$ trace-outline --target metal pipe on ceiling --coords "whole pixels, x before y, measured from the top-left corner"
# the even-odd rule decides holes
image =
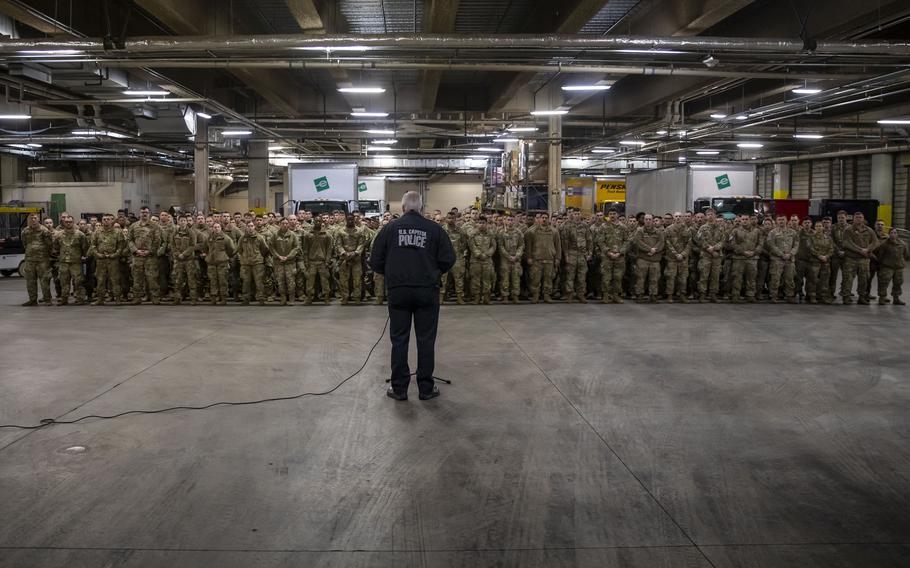
[[[242,69],[247,68],[301,70],[328,69],[339,69],[359,71],[393,70],[416,70],[550,73],[585,74],[610,74],[660,76],[681,76],[822,81],[827,80],[858,80],[869,74],[811,73],[741,71],[712,68],[691,68],[630,65],[580,65],[501,63],[468,63],[419,61],[415,62],[397,61],[362,61],[283,59],[261,60],[213,59],[182,60],[168,59],[94,59],[86,62],[114,68],[152,67],[166,69],[194,68],[213,69]]]
[[[751,160],[747,163],[760,165],[784,162],[808,161],[820,159],[878,154],[898,153],[910,151],[910,145],[901,145],[897,146],[885,146],[877,148],[858,150],[845,150],[812,154],[804,154],[796,156],[791,156],[779,158],[771,158],[760,160]]]
[[[810,53],[819,55],[856,54],[910,55],[910,41],[818,41],[814,51],[808,51],[802,40],[786,38],[743,38],[721,37],[599,36],[555,34],[513,34],[491,35],[437,34],[421,34],[367,35],[340,34],[334,35],[280,34],[272,35],[176,36],[149,36],[126,39],[124,53],[232,51],[255,51],[315,47],[364,46],[370,48],[399,48],[425,50],[481,49],[486,48],[595,50],[599,49],[676,50],[717,53],[736,51],[774,53]],[[106,52],[101,38],[13,38],[0,41],[0,53],[10,53],[22,50],[77,50],[95,53]]]

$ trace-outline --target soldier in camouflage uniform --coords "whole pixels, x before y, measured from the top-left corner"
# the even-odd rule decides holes
[[[457,304],[464,304],[465,265],[468,246],[467,245],[467,235],[457,223],[457,218],[456,214],[451,212],[447,215],[445,224],[443,227],[449,237],[454,249],[456,260],[451,270],[442,275],[440,294],[440,303],[445,301],[447,290],[447,284],[451,280],[456,294]]]
[[[745,281],[745,297],[747,301],[753,303],[757,302],[756,279],[758,260],[764,243],[763,232],[754,224],[754,219],[743,216],[738,227],[733,230],[730,237],[732,252],[731,283],[731,302],[736,303],[741,302],[741,293]]]
[[[141,207],[139,220],[129,226],[128,246],[132,256],[133,304],[140,304],[147,291],[151,297],[152,303],[156,305],[160,304],[158,284],[158,264],[157,257],[162,244],[160,228],[150,222],[149,207]]]
[[[859,297],[858,303],[862,305],[869,305],[869,299],[867,286],[870,275],[870,260],[875,250],[880,243],[874,231],[865,222],[864,213],[856,212],[853,217],[853,225],[845,232],[843,243],[845,251],[845,259],[843,269],[844,274],[842,286],[843,304],[852,304],[852,289],[854,280],[858,275],[858,283],[857,290]]]
[[[177,229],[171,233],[168,248],[172,257],[172,263],[174,274],[174,296],[173,301],[174,305],[179,305],[182,300],[182,294],[185,286],[188,287],[189,297],[192,305],[197,305],[198,295],[197,270],[196,258],[199,235],[193,228],[188,227],[188,219],[182,215],[178,220]]]
[[[114,228],[114,217],[110,213],[102,216],[101,227],[92,234],[91,240],[90,255],[95,258],[96,283],[96,298],[92,305],[103,305],[108,294],[113,301],[119,305],[123,299],[120,278],[120,260],[126,247],[126,240],[121,230]]]
[[[724,243],[724,231],[722,226],[716,221],[714,209],[706,209],[705,214],[705,222],[696,234],[695,241],[700,253],[698,268],[699,274],[698,286],[699,302],[705,302],[707,296],[711,302],[718,302],[718,293]]]
[[[252,222],[247,224],[245,234],[240,240],[238,246],[238,254],[240,262],[242,287],[243,305],[249,305],[252,292],[251,288],[255,286],[256,298],[260,305],[265,305],[266,299],[265,272],[264,261],[269,253],[268,246],[265,237],[256,230],[256,225]]]
[[[806,294],[806,281],[808,277],[809,266],[811,257],[810,244],[811,237],[814,232],[813,225],[811,219],[807,218],[802,220],[798,232],[799,244],[796,256],[795,274],[796,288],[797,295],[802,299]]]
[[[677,212],[673,214],[674,221],[665,231],[665,259],[666,265],[664,271],[665,291],[667,303],[673,303],[674,295],[678,294],[679,302],[688,303],[686,288],[688,280],[689,264],[689,258],[691,253],[692,233],[688,224],[684,221],[681,213]]]
[[[515,227],[515,220],[511,217],[504,217],[504,229],[497,236],[497,245],[499,257],[499,271],[500,293],[503,301],[507,302],[511,299],[513,303],[518,303],[521,285],[522,264],[524,249],[524,235],[521,230]]]
[[[335,239],[336,255],[339,259],[339,289],[342,305],[348,304],[349,300],[356,304],[360,303],[362,292],[362,256],[365,248],[364,235],[355,225],[353,216],[348,216],[345,221],[345,227],[337,231]]]
[[[21,243],[25,252],[22,271],[26,284],[29,300],[22,305],[27,306],[33,306],[38,305],[38,293],[39,283],[42,293],[42,302],[51,303],[50,278],[50,257],[53,244],[53,233],[39,222],[38,215],[33,213],[28,215],[27,226],[21,232]]]
[[[332,257],[333,246],[333,238],[323,230],[321,218],[316,217],[313,221],[313,229],[306,236],[304,243],[304,253],[307,270],[306,297],[305,304],[310,305],[316,296],[316,277],[319,276],[321,289],[327,305],[331,300],[331,279],[328,267]]]
[[[88,255],[89,243],[87,236],[75,228],[74,219],[67,214],[65,218],[61,215],[63,229],[55,234],[54,246],[58,256],[58,267],[62,289],[62,293],[58,299],[58,305],[67,305],[71,284],[77,305],[85,304],[85,291],[83,281],[82,265],[84,260]]]
[[[269,243],[271,254],[274,258],[274,269],[277,282],[279,299],[282,305],[293,305],[296,294],[296,269],[300,248],[299,241],[295,233],[290,230],[290,223],[288,219],[282,219],[279,224],[279,229],[273,234]]]
[[[159,293],[162,297],[166,297],[171,294],[174,277],[174,269],[171,261],[173,256],[169,251],[165,250],[159,255],[158,260],[159,265],[158,270]],[[168,212],[162,211],[159,215],[159,226],[161,233],[162,243],[166,246],[170,243],[172,234],[177,230],[177,226]]]
[[[767,246],[771,260],[770,271],[770,291],[772,303],[777,303],[779,289],[783,284],[784,296],[789,303],[797,303],[795,295],[795,276],[794,259],[799,247],[799,237],[796,231],[788,226],[787,219],[784,215],[776,217],[776,227],[768,234]]]
[[[377,272],[372,272],[374,293],[375,298],[374,302],[377,306],[383,304],[386,294],[384,275]],[[381,229],[382,228],[372,231],[370,249],[372,251],[373,244]],[[384,220],[382,225],[386,224]]]
[[[535,226],[527,231],[525,235],[525,248],[529,270],[529,293],[532,303],[538,303],[539,295],[542,289],[544,302],[552,304],[552,284],[556,267],[562,255],[561,250],[561,239],[558,231],[550,225],[548,213],[540,213],[537,217]]]
[[[809,257],[806,280],[806,290],[809,304],[814,304],[819,302],[830,305],[831,301],[829,288],[831,260],[835,251],[834,243],[832,237],[824,227],[824,223],[818,222],[809,238]]]
[[[593,235],[591,229],[581,218],[581,212],[574,210],[569,213],[569,220],[564,224],[560,234],[566,269],[564,276],[564,289],[567,301],[572,303],[576,296],[580,303],[586,303],[588,263],[593,255]]]
[[[210,288],[210,300],[212,305],[225,305],[228,297],[229,268],[230,260],[236,252],[236,245],[230,235],[224,231],[221,223],[214,223],[207,244],[208,273]]]
[[[608,220],[595,235],[595,250],[600,260],[600,267],[601,287],[603,294],[602,303],[623,303],[622,294],[622,286],[626,265],[626,254],[630,244],[626,225],[619,219],[618,212],[612,208],[608,213]]]
[[[493,256],[496,250],[496,239],[489,229],[487,223],[486,216],[480,216],[477,220],[474,231],[468,239],[468,246],[472,259],[470,268],[471,284],[471,295],[475,304],[489,304],[492,287],[493,271]]]
[[[885,241],[881,242],[876,251],[879,266],[878,281],[878,301],[881,306],[890,302],[887,296],[889,284],[891,284],[891,293],[894,305],[906,305],[901,299],[904,267],[908,258],[908,250],[905,242],[900,239],[897,229],[893,228],[889,231],[888,237]]]
[[[829,288],[832,300],[834,299],[838,275],[843,279],[844,273],[844,265],[846,257],[846,252],[844,246],[844,239],[847,231],[850,227],[848,223],[847,213],[842,210],[837,212],[837,222],[831,227],[831,235],[835,247],[835,251],[831,259],[831,273],[829,277]],[[841,291],[839,295],[843,296],[843,281],[841,284]],[[852,298],[852,291],[849,293]]]
[[[664,253],[665,243],[664,232],[655,227],[653,215],[647,214],[644,217],[644,225],[636,231],[631,240],[637,252],[636,267],[636,282],[635,287],[636,301],[640,303],[644,302],[645,280],[648,279],[648,290],[651,303],[656,303],[658,299],[658,291],[660,275],[660,260]]]

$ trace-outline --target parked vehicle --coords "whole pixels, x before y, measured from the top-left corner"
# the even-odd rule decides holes
[[[44,214],[44,209],[39,207],[24,207],[0,204],[0,274],[6,277],[11,276],[17,272],[21,274],[20,267],[25,258],[25,250],[21,240],[21,231],[27,224],[28,216],[33,213],[38,214],[40,219]]]

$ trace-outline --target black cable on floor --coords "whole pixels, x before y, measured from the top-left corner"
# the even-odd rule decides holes
[[[74,424],[92,418],[102,420],[108,420],[135,414],[156,414],[179,410],[199,411],[219,406],[240,406],[255,405],[270,402],[285,401],[298,399],[308,396],[325,396],[333,393],[350,380],[362,372],[366,366],[376,348],[382,340],[391,320],[387,316],[380,335],[369,351],[363,363],[357,371],[347,377],[329,390],[321,392],[308,392],[281,397],[274,397],[248,401],[221,401],[199,406],[176,406],[152,410],[131,410],[108,416],[100,415],[88,415],[72,420],[58,420],[51,418],[42,419],[38,425],[26,425],[8,424],[0,425],[0,429],[11,429],[34,430],[55,424]]]

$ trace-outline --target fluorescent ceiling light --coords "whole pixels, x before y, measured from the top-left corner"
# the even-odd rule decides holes
[[[760,148],[764,147],[764,144],[760,143],[739,143],[738,142],[737,147],[742,148]]]
[[[269,146],[268,149],[270,151],[278,151],[283,150],[287,147],[283,146]]]
[[[596,148],[591,150],[592,153],[597,154],[608,154],[615,153],[615,150],[611,149],[601,148]]]
[[[222,130],[222,136],[247,136],[252,134],[252,130]]]
[[[709,118],[718,119],[723,119],[727,117],[727,115],[726,114],[718,113],[712,113]]]
[[[698,164],[690,164],[690,167],[695,168],[715,168],[719,166],[717,166],[709,164],[700,163]]]
[[[371,145],[366,147],[367,150],[374,151],[390,151],[393,149],[387,146],[377,146]]]
[[[25,144],[15,143],[11,144],[6,145],[10,147],[18,148],[22,149],[31,150],[32,148]]]
[[[206,119],[211,119],[212,117],[213,116],[209,114],[204,112],[197,112],[196,115],[201,118]]]
[[[910,119],[884,119],[876,121],[878,124],[891,125],[910,125]]]
[[[813,134],[806,133],[802,134],[794,134],[793,137],[797,139],[822,139],[824,136],[820,134]]]
[[[612,50],[618,53],[643,54],[678,55],[687,54],[687,52],[681,51],[670,50],[650,49],[620,49],[616,50]]]
[[[395,134],[395,131],[391,130],[373,129],[367,129],[363,131],[368,134],[381,135],[388,135],[390,136]]]
[[[605,91],[610,89],[612,87],[609,85],[564,85],[560,88],[565,91]]]
[[[373,94],[377,94],[384,93],[386,90],[380,87],[342,87],[337,90],[342,93],[350,93]]]
[[[530,112],[531,115],[538,116],[565,115],[570,111],[563,109],[554,109],[552,110],[535,110]]]
[[[701,155],[718,155],[720,152],[716,150],[700,150],[702,151],[697,151],[696,154]]]
[[[502,152],[502,148],[490,147],[479,147],[475,149],[477,151],[491,153],[498,153]]]
[[[23,120],[30,119],[32,115],[24,114],[0,114],[0,120]]]
[[[356,111],[349,114],[354,117],[387,117],[389,113],[387,112],[368,112]]]
[[[467,157],[470,160],[481,160],[485,161],[491,158],[489,156],[479,155],[472,155]]]
[[[42,144],[32,143],[27,143],[26,146],[34,148],[40,148],[44,146]]]
[[[80,50],[64,49],[58,50],[23,50],[16,53],[26,55],[76,55],[84,53]]]
[[[71,134],[75,136],[104,136],[116,138],[127,138],[128,135],[117,132],[104,130],[88,129],[79,129],[71,131]]]
[[[335,51],[357,52],[370,50],[370,47],[364,46],[322,46],[302,47],[298,47],[294,49],[313,51],[324,51],[328,52]]]
[[[643,146],[647,144],[648,143],[644,141],[632,140],[624,140],[620,141],[621,146],[622,145],[629,146]]]
[[[170,94],[169,91],[163,90],[135,90],[129,89],[123,91],[123,94],[130,96],[165,96]]]
[[[802,88],[791,89],[794,94],[807,95],[811,95],[820,93],[823,90],[819,88],[809,88],[806,87]]]
[[[376,140],[372,141],[373,144],[384,145],[392,145],[397,144],[397,140],[395,139],[383,139],[381,140]]]
[[[510,127],[512,128],[507,128],[507,131],[512,132],[535,132],[539,129],[536,127]]]
[[[668,131],[666,130],[659,130],[655,133],[658,135],[662,136],[668,134]]]
[[[515,143],[519,142],[519,138],[497,138],[492,141],[495,143]]]
[[[746,115],[738,115],[735,117],[735,120],[747,120],[749,117]]]
[[[106,136],[116,138],[123,139],[128,137],[128,135],[113,131],[107,131],[105,134]]]

